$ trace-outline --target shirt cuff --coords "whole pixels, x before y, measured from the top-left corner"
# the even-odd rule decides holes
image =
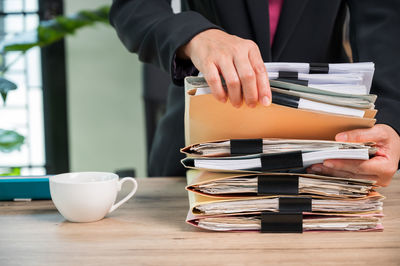
[[[176,85],[183,86],[184,82],[184,78],[188,76],[197,76],[199,72],[195,66],[193,64],[191,60],[185,59],[181,59],[176,57],[176,54],[174,54],[172,62],[172,75],[173,81]]]

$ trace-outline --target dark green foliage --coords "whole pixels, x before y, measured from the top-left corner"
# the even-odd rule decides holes
[[[0,52],[3,53],[9,51],[19,51],[24,52],[33,47],[38,46],[45,46],[55,42],[63,38],[69,34],[73,34],[78,29],[82,27],[91,25],[97,22],[108,23],[109,6],[104,6],[94,10],[84,10],[69,16],[59,16],[54,19],[42,22],[36,30],[32,32],[26,32],[18,34],[12,38],[5,40],[0,43]]]
[[[17,87],[18,86],[14,83],[8,80],[1,77],[0,78],[0,93],[3,99],[4,104],[5,104],[7,96],[7,93],[12,90],[15,90]]]

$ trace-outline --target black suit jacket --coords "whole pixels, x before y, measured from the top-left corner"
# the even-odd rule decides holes
[[[343,24],[347,5],[350,11],[350,37],[354,61],[374,61],[376,69],[371,92],[379,96],[376,104],[378,111],[377,118],[378,122],[388,124],[400,132],[400,73],[400,39],[399,35],[400,21],[400,3],[392,0],[284,0],[279,22],[273,45],[269,46],[269,25],[268,0],[190,0],[182,1],[182,13],[173,14],[169,0],[114,0],[110,14],[110,20],[127,49],[139,55],[139,59],[144,62],[154,64],[170,74],[172,83],[169,89],[166,114],[159,124],[153,144],[149,162],[150,176],[175,176],[184,175],[184,170],[179,161],[184,156],[179,153],[179,148],[184,146],[184,131],[183,127],[184,103],[183,79],[187,75],[198,74],[190,61],[175,59],[176,50],[187,42],[198,33],[211,28],[217,28],[246,39],[251,39],[258,44],[264,61],[299,62],[348,62],[342,46]]]

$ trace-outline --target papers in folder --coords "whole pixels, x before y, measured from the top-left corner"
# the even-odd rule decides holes
[[[330,99],[323,99],[324,97],[320,98],[319,101],[311,100],[300,97],[305,95],[301,93],[294,94],[294,93],[289,94],[284,91],[277,89],[272,89],[272,102],[276,104],[280,104],[284,106],[301,109],[315,111],[321,111],[333,114],[345,115],[359,117],[364,117],[366,113],[366,110],[364,110],[326,103],[330,101]],[[212,93],[209,87],[205,87],[203,88],[197,88],[195,96]]]
[[[303,219],[302,228],[303,231],[371,231],[382,230],[383,228],[379,217],[369,216],[350,217],[352,216],[343,217],[309,216],[308,216]],[[261,215],[244,215],[232,216],[210,217],[196,217],[189,214],[188,217],[188,222],[194,225],[204,229],[216,231],[261,231]]]
[[[375,123],[375,116],[377,112],[374,108],[376,95],[364,94],[351,94],[328,91],[279,80],[270,80],[273,95],[272,100],[272,105],[268,107],[258,105],[254,108],[250,108],[245,105],[239,108],[235,108],[229,103],[225,104],[218,101],[210,94],[206,81],[201,77],[186,77],[185,82],[186,94],[185,127],[186,145],[208,141],[227,139],[262,138],[288,138],[333,140],[337,133],[354,129],[372,127]]]
[[[186,147],[180,150],[189,157],[181,160],[185,167],[195,169],[187,171],[188,193],[190,206],[186,222],[201,228],[216,231],[249,231],[295,233],[307,231],[374,231],[383,229],[381,222],[383,202],[384,197],[375,191],[375,181],[339,177],[305,174],[305,167],[331,159],[349,159],[368,160],[377,150],[374,143],[345,143],[332,141],[337,133],[354,129],[372,127],[375,123],[375,103],[377,96],[369,94],[374,70],[374,63],[337,64],[290,63],[266,63],[272,92],[272,104],[268,108],[259,104],[254,108],[243,105],[238,109],[227,103],[222,103],[214,99],[206,82],[202,77],[186,77],[185,82],[185,133]]]
[[[194,172],[195,177],[188,183],[187,190],[201,195],[215,197],[253,197],[259,195],[271,195],[275,194],[282,195],[308,195],[322,197],[345,198],[357,198],[364,197],[370,193],[375,187],[375,181],[336,177],[323,176],[310,174],[278,173],[252,174],[248,173],[244,174],[220,173],[204,171]]]
[[[327,76],[326,74],[348,74],[348,73],[361,75],[362,79],[361,83],[365,85],[367,92],[365,93],[369,93],[371,86],[374,72],[375,68],[373,62],[349,63],[332,63],[328,64],[308,63],[300,63],[278,62],[269,62],[264,64],[265,65],[269,74],[272,73],[278,73],[283,71],[288,72],[303,74],[324,74]]]
[[[216,200],[211,197],[204,199],[197,199],[192,210],[195,214],[213,215],[232,214],[243,213],[262,212],[267,211],[272,212],[276,212],[280,211],[280,196],[263,196],[263,197],[243,199],[231,198],[216,201]],[[382,201],[383,197],[376,192],[361,199],[331,199],[321,198],[323,199],[313,198],[311,201],[311,212],[316,213],[332,213],[336,214],[347,213],[359,214],[366,213],[377,213],[382,211]]]
[[[347,150],[368,149],[370,154],[374,154],[376,150],[373,143],[359,143],[339,142],[333,141],[311,140],[287,139],[278,139],[268,138],[270,139],[232,140],[213,141],[190,145],[182,149],[181,151],[189,155],[200,156],[229,156],[231,155],[261,153],[266,154],[301,150],[303,152],[309,152],[326,150],[330,150],[334,151],[339,150]]]
[[[305,208],[302,216],[302,231],[325,230],[346,230],[351,231],[374,230],[381,230],[382,204],[384,197],[374,190],[374,181],[350,179],[304,174],[288,174],[282,173],[261,175],[216,173],[191,170],[187,173],[190,208],[186,222],[205,229],[218,231],[245,230],[261,230],[262,214],[288,212],[283,200],[309,200],[309,210],[304,204],[288,206],[293,207]],[[279,193],[286,190],[286,195]],[[310,198],[302,198],[309,194]],[[262,178],[263,182],[255,180]],[[290,178],[291,182],[284,182]],[[293,184],[297,184],[295,191]],[[269,191],[270,194],[261,194]],[[291,213],[296,212],[293,208]],[[293,183],[293,179],[298,181]]]
[[[251,139],[243,140],[240,139],[215,142],[202,143],[186,147],[182,151],[200,156],[202,157],[189,157],[182,160],[183,165],[189,168],[193,168],[209,170],[238,171],[250,171],[261,172],[292,169],[308,167],[314,164],[321,163],[325,160],[330,159],[347,159],[368,160],[370,155],[375,154],[375,148],[367,145],[354,143],[343,143],[331,141],[319,141],[272,139]],[[225,157],[214,157],[220,155]]]
[[[301,152],[288,152],[282,153],[262,154],[230,157],[214,158],[186,158],[181,161],[186,167],[191,168],[210,170],[237,171],[254,171],[259,172],[292,169],[308,167],[314,164],[323,163],[323,161],[330,159],[344,159],[365,160],[369,160],[368,149],[359,149],[357,150],[335,150],[337,151],[328,150],[316,151],[303,153]]]

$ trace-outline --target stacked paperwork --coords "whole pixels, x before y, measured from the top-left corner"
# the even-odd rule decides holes
[[[189,77],[185,79],[186,97],[185,126],[186,147],[180,150],[188,156],[182,160],[183,165],[188,168],[187,177],[190,207],[186,221],[197,227],[209,230],[220,231],[301,232],[310,231],[374,231],[383,229],[381,222],[384,197],[375,191],[375,181],[320,175],[306,174],[305,168],[328,159],[348,159],[367,160],[376,153],[375,143],[350,143],[333,141],[335,134],[351,129],[372,127],[375,122],[375,105],[376,95],[369,94],[374,68],[374,63],[340,64],[279,63],[266,63],[273,97],[273,104],[269,107],[258,106],[254,109],[244,106],[238,109],[214,100],[209,87],[203,77]]]

